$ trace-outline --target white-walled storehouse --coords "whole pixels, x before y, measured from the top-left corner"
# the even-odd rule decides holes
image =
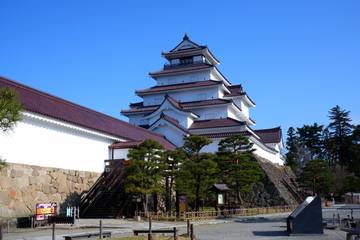
[[[240,134],[248,137],[254,143],[253,148],[257,150],[254,153],[274,163],[283,164],[283,159],[281,153],[283,147],[280,127],[268,129],[254,130],[255,121],[250,118],[250,109],[256,105],[240,85],[232,85],[216,67],[220,63],[207,47],[196,44],[185,34],[183,39],[172,51],[161,53],[167,59],[168,63],[164,65],[163,69],[149,74],[156,82],[155,86],[135,92],[143,101],[130,104],[130,109],[121,112],[128,117],[131,124],[142,127],[163,135],[172,143],[177,146],[182,146],[184,137],[190,135],[201,135],[211,138],[213,142],[202,150],[208,152],[217,152],[219,141],[225,137]]]
[[[160,135],[154,132],[132,125],[120,120],[32,88],[5,78],[0,77],[0,88],[8,88],[16,91],[23,106],[22,119],[13,130],[5,133],[0,133],[0,156],[8,162],[69,169],[89,171],[102,172],[104,168],[104,160],[113,159],[127,159],[128,150],[146,139],[150,139],[160,142],[166,149],[173,149],[175,146]]]

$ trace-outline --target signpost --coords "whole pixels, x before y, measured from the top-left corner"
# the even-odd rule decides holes
[[[57,203],[37,203],[36,206],[36,210],[35,219],[36,221],[40,221],[48,219],[49,216],[55,216],[57,213]]]

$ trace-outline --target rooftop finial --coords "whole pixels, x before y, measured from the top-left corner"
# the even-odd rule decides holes
[[[183,39],[184,40],[189,40],[189,37],[187,33],[185,32]]]

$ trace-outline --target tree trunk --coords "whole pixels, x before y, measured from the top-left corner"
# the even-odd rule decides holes
[[[200,186],[201,182],[199,181],[201,181],[199,176],[196,177],[195,188],[195,210],[198,211],[200,206]]]
[[[236,194],[237,200],[240,205],[243,205],[244,202],[241,196],[240,189],[240,185],[238,181],[236,183]]]
[[[142,196],[142,200],[144,212],[145,216],[147,217],[149,216],[147,206],[148,206],[148,202],[146,194],[143,194]]]
[[[172,177],[170,181],[169,190],[169,211],[171,214],[172,208],[172,193],[174,178]]]

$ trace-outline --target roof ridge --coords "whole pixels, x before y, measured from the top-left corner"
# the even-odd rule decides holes
[[[252,131],[260,131],[258,132],[263,131],[270,131],[277,130],[281,130],[281,126],[276,127],[263,129],[257,129]]]
[[[171,124],[175,124],[171,121],[175,121],[175,123],[176,127],[177,127],[184,131],[184,132],[188,132],[188,130],[180,124],[178,120],[162,112],[162,113],[159,119],[163,119],[171,123]],[[154,122],[153,126],[155,124]]]
[[[126,124],[130,124],[122,120],[106,114],[100,112],[86,107],[72,102],[68,100],[64,99],[37,89],[10,79],[6,77],[0,76],[0,82],[4,82],[6,84],[10,83],[10,84],[14,86],[22,89],[26,91],[30,91],[32,93],[55,101],[61,103],[80,109],[89,113],[91,113],[118,121]],[[147,130],[143,128],[133,125],[130,126],[134,127],[143,132],[151,135],[151,134],[165,139],[163,135],[153,132]],[[91,127],[85,126],[83,126],[89,128]],[[62,120],[65,121],[67,120]]]
[[[194,120],[194,122],[208,121],[221,120],[227,119],[230,120],[235,121],[239,123],[243,123],[246,121],[242,121],[235,119],[234,119],[230,117],[225,117],[227,118],[222,118],[208,119],[198,120]]]
[[[6,81],[10,82],[20,88],[30,91],[35,94],[43,96],[56,101],[59,102],[60,102],[76,107],[80,108],[88,112],[92,112],[101,115],[117,120],[124,121],[109,115],[103,113],[75,103],[70,101],[63,98],[58,97],[52,94],[46,92],[29,86],[7,78],[2,76],[0,76],[0,81]]]

